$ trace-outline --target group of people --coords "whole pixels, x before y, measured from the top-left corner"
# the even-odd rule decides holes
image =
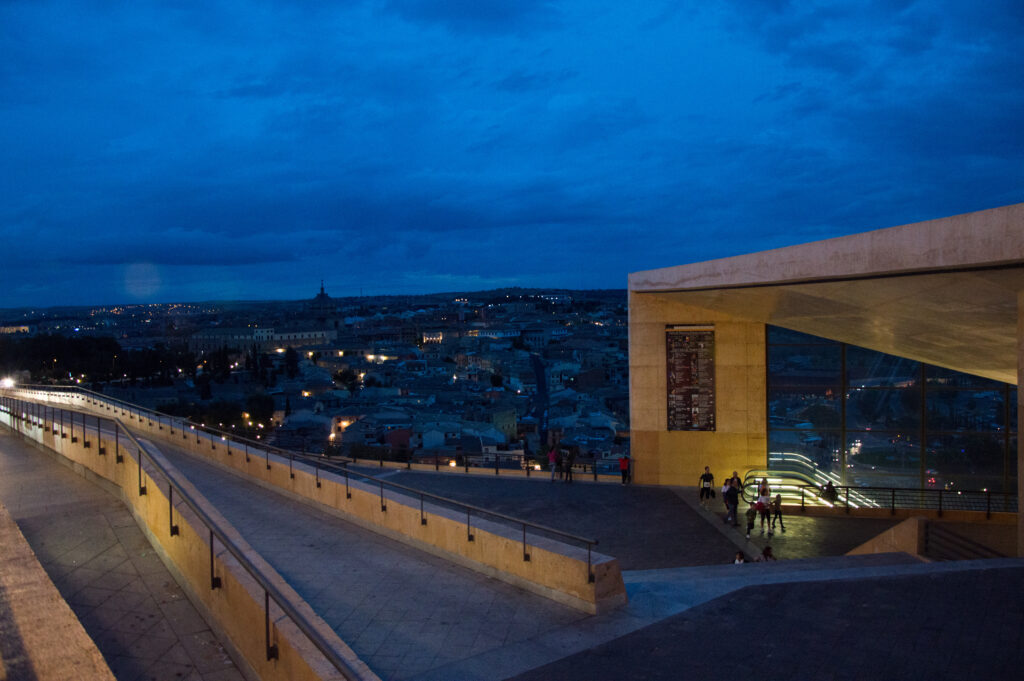
[[[785,533],[782,509],[782,494],[776,494],[774,499],[767,478],[762,478],[757,487],[757,496],[746,513],[746,537],[749,539],[759,517],[761,536],[767,531],[769,537],[775,533],[776,524]],[[733,471],[731,477],[726,480],[721,490],[723,501],[726,507],[726,515],[723,520],[738,528],[738,508],[742,487],[742,482],[737,471]],[[699,489],[700,503],[706,508],[715,495],[714,476],[710,471],[709,466],[705,466],[704,472],[699,479]]]
[[[564,455],[562,449],[556,445],[552,445],[548,453],[548,460],[551,473],[551,480],[553,481],[557,478],[571,484],[573,480],[573,469],[577,452],[576,447],[570,447]]]
[[[760,554],[755,558],[753,562],[765,562],[776,561],[777,559],[774,555],[771,546],[765,546]],[[737,551],[732,564],[741,564],[749,562],[742,551]]]
[[[573,469],[577,453],[577,448],[571,446],[564,455],[563,450],[557,445],[551,445],[548,454],[548,460],[551,473],[551,480],[559,479],[571,483],[573,479]],[[628,453],[624,453],[618,460],[623,485],[631,482],[631,460]]]

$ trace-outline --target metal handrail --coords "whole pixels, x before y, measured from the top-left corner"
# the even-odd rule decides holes
[[[800,485],[801,495],[801,506],[805,506],[805,494],[810,493],[813,499],[820,499],[834,505],[850,507],[849,497],[851,493],[870,499],[879,508],[889,508],[894,515],[896,509],[936,509],[941,517],[944,510],[963,510],[984,511],[989,518],[993,512],[1016,512],[1018,505],[1018,495],[1011,492],[994,492],[990,490],[955,490],[897,487],[861,487],[835,484],[836,498],[832,500],[824,499],[822,487],[815,485]]]
[[[530,521],[525,520],[446,497],[427,492],[351,470],[346,465],[343,472],[347,482],[349,474],[381,486],[382,510],[387,510],[383,500],[383,488],[387,487],[419,496],[422,513],[422,503],[425,497],[467,513],[467,536],[471,542],[474,538],[470,527],[470,513],[495,518],[520,526],[523,533],[523,551],[524,561],[530,560],[526,539],[526,528],[585,545],[587,552],[587,564],[588,581],[595,581],[592,565],[592,551],[599,541]],[[270,446],[261,441],[252,441],[218,429],[193,423],[189,420],[160,414],[152,410],[76,386],[45,386],[25,385],[18,389],[45,393],[56,387],[56,392],[79,393],[94,400],[120,404],[122,409],[150,415],[177,419],[180,424],[188,423],[191,429],[210,435],[215,435],[226,441],[241,441],[247,444],[251,443],[267,451],[274,449],[278,455],[288,458],[291,465],[297,453]],[[320,467],[319,456],[316,462],[318,472]]]
[[[211,534],[211,573],[213,549],[212,537],[216,537],[238,562],[264,590],[266,596],[272,598],[322,654],[348,679],[357,681],[361,676],[323,637],[291,602],[251,561],[245,554],[169,472],[140,442],[120,420],[107,418],[114,425],[115,431],[124,433],[136,449],[140,471],[142,467],[141,456],[145,457],[166,479],[170,489],[176,490],[183,501],[202,521]],[[268,659],[276,658],[276,646],[270,646],[268,628]],[[84,415],[82,411],[59,408],[61,412],[67,411]],[[212,588],[217,588],[220,582],[213,577]],[[145,489],[140,483],[139,492],[140,496],[145,493]],[[265,615],[269,619],[269,610],[265,609]],[[172,534],[176,534],[174,530],[172,514]]]

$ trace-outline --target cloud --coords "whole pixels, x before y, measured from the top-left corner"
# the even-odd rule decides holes
[[[514,33],[558,28],[561,24],[561,13],[551,0],[525,0],[484,2],[477,0],[391,0],[387,5],[389,9],[411,22],[441,25],[457,33]]]

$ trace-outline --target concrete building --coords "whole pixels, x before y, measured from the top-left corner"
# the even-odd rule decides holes
[[[768,466],[769,435],[767,338],[771,328],[790,330],[1016,386],[1017,423],[1021,421],[1020,377],[1024,363],[1024,203],[720,260],[632,273],[629,277],[629,330],[631,434],[636,480],[647,484],[693,485],[706,464],[720,475]],[[1024,461],[1020,440],[1006,433],[1007,443],[1016,440],[1016,472]],[[1018,523],[1018,545],[1024,548],[1024,523]],[[1024,478],[1014,475],[1017,493]]]

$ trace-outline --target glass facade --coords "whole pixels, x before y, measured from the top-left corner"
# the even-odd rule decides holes
[[[769,462],[797,458],[851,486],[919,488],[1016,492],[1017,387],[769,325],[767,354],[768,370],[767,399]]]

